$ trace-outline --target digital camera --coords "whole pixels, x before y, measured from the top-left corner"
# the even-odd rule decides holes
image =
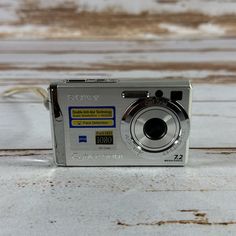
[[[53,83],[49,87],[49,101],[51,114],[52,132],[55,160],[56,164],[60,166],[182,166],[187,162],[188,156],[190,124],[191,96],[191,84],[187,81],[144,80],[83,79],[85,80],[69,80]]]

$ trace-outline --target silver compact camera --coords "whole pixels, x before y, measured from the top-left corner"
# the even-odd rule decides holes
[[[55,159],[56,164],[60,166],[183,166],[187,161],[188,157],[190,122],[191,98],[191,86],[189,82],[185,81],[141,80],[84,79],[86,80],[68,80],[51,84],[49,88],[49,99],[51,115],[52,131]]]

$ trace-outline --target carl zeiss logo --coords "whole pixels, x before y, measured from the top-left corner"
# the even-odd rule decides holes
[[[78,139],[79,143],[87,143],[87,136],[83,135],[80,135]]]

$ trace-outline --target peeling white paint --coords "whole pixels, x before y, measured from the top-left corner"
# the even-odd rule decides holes
[[[225,34],[225,30],[220,26],[215,24],[210,23],[204,24],[199,25],[197,28],[181,26],[182,25],[170,24],[166,23],[162,23],[158,26],[163,29],[168,30],[172,38],[174,35],[181,36],[189,36],[202,37],[202,34],[212,36],[221,36]]]
[[[81,31],[79,30],[73,30],[65,28],[57,27],[46,26],[40,25],[27,24],[25,25],[0,25],[0,34],[3,34],[5,38],[12,38],[12,36],[17,39],[25,38],[32,39],[54,38],[77,38],[81,36]]]
[[[73,39],[74,38],[84,37],[83,33],[78,29],[68,29],[65,27],[48,26],[32,25],[27,24],[25,25],[0,25],[0,34],[4,35],[5,38],[11,38],[12,36],[19,39],[23,38],[32,39],[37,39],[50,38],[54,39],[61,38],[65,38],[63,39],[69,38]],[[192,28],[179,25],[164,23],[160,23],[159,27],[168,31],[169,33],[165,34],[139,33],[135,34],[135,33],[130,36],[127,35],[127,38],[133,38],[151,40],[159,40],[167,38],[194,38],[200,38],[208,36],[221,36],[225,35],[225,29],[224,29],[218,25],[214,24],[202,24],[197,28]]]
[[[47,26],[43,26],[27,25],[13,26],[15,25],[0,25],[0,34],[7,34],[11,35],[12,34],[19,38],[24,37],[27,35],[30,36],[30,35],[34,35],[36,30],[37,30],[37,34],[35,35],[43,35],[47,34],[48,30],[48,28]]]
[[[207,24],[201,24],[198,28],[200,32],[210,35],[213,35],[220,36],[225,34],[225,29],[219,25],[210,23],[205,23]]]

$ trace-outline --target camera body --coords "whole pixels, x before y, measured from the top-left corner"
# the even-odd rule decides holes
[[[191,84],[187,81],[147,80],[122,80],[100,79],[86,79],[84,80],[68,80],[56,83],[52,83],[49,88],[49,101],[51,114],[52,132],[55,161],[57,165],[62,166],[182,166],[187,162],[189,145],[190,118],[191,104]]]

